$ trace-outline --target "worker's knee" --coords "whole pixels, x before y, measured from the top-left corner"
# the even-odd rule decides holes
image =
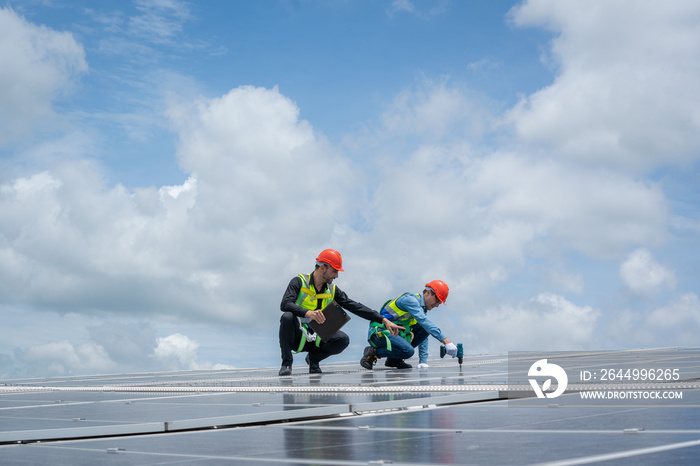
[[[350,340],[348,335],[341,331],[339,331],[331,337],[325,344],[325,350],[332,354],[339,354],[348,347]]]
[[[280,325],[283,327],[292,326],[296,325],[295,318],[294,314],[290,312],[284,312],[281,317],[280,320]]]
[[[350,340],[348,335],[343,332],[337,332],[340,333],[340,341],[342,346],[342,350],[343,350],[349,346]]]

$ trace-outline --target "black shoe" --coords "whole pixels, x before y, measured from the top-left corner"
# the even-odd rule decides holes
[[[373,346],[369,346],[364,349],[363,356],[360,361],[361,366],[366,369],[372,370],[373,366],[376,362],[378,358],[375,354]]]
[[[292,367],[290,366],[286,366],[282,365],[280,370],[279,372],[279,376],[288,376],[292,375]]]
[[[385,366],[398,369],[407,369],[412,368],[412,365],[406,363],[403,359],[387,358],[386,363],[385,361]]]
[[[309,366],[309,373],[312,374],[321,374],[323,370],[321,370],[318,362],[311,362],[310,357],[311,356],[307,354],[306,358],[306,362]]]

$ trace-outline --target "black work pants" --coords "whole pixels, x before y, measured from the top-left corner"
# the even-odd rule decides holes
[[[281,351],[282,366],[292,366],[293,360],[292,351],[296,351],[299,347],[303,333],[295,315],[290,312],[284,312],[280,318],[279,339]],[[312,363],[317,363],[332,355],[339,354],[349,345],[349,339],[348,335],[341,331],[337,331],[331,338],[326,341],[321,341],[319,346],[316,346],[316,342],[306,342],[301,351],[309,353],[309,358]]]

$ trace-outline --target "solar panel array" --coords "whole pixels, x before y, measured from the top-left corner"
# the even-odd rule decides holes
[[[379,365],[372,371],[363,370],[358,363],[322,363],[323,375],[308,375],[302,356],[298,354],[292,377],[278,377],[276,368],[132,374],[3,381],[0,385],[0,461],[3,465],[26,464],[75,465],[116,464],[144,465],[285,464],[362,465],[371,464],[496,464],[507,465],[542,464],[560,465],[589,464],[612,460],[616,464],[700,464],[700,363],[696,351],[673,350],[674,364],[682,368],[682,398],[666,404],[652,402],[629,404],[581,403],[577,393],[566,394],[543,406],[519,407],[519,401],[505,399],[515,388],[509,381],[508,355],[466,355],[462,366],[450,358],[430,360],[430,369],[391,370]],[[599,363],[580,356],[577,367],[592,368]],[[641,352],[651,364],[661,358],[659,352]]]

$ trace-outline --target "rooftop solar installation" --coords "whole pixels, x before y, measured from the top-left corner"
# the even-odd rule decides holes
[[[515,355],[465,355],[461,367],[454,358],[431,359],[429,369],[390,369],[378,364],[371,372],[354,363],[322,363],[323,374],[308,374],[301,354],[296,357],[293,376],[279,377],[275,368],[106,375],[1,381],[0,386],[0,463],[4,465],[50,464],[55,465],[127,464],[131,465],[302,464],[346,465],[387,464],[417,465],[452,464],[548,465],[605,464],[641,465],[700,464],[700,360],[696,349],[679,348],[561,355],[582,379],[568,378],[570,391],[552,399],[538,399],[525,371],[522,377],[513,377],[514,360],[530,361]],[[582,400],[580,393],[599,386],[600,368],[616,368],[621,379],[613,380],[616,389],[682,393],[682,397],[669,400]],[[623,378],[628,367],[656,368],[669,376],[653,380]]]

